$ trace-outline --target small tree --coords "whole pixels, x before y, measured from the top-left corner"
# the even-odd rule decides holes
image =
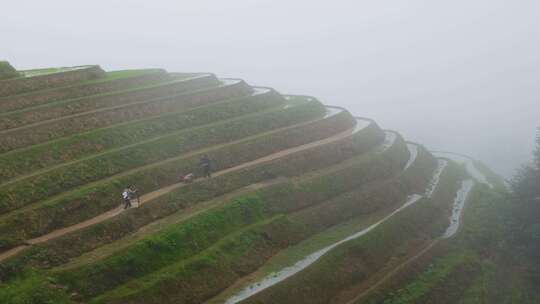
[[[540,171],[540,127],[539,127],[537,132],[536,143],[536,147],[534,153],[534,163],[537,171]]]
[[[515,176],[511,179],[510,184],[513,192],[520,201],[535,201],[539,199],[540,195],[540,127],[536,137],[536,146],[533,152],[533,159],[532,163],[524,165],[520,168],[518,170]]]
[[[0,59],[0,80],[3,80],[16,77],[19,76],[17,71],[6,61],[1,61]]]

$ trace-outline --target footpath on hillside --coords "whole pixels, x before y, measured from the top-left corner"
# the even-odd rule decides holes
[[[101,222],[116,216],[126,211],[121,205],[116,208],[101,214],[95,217],[71,226],[59,229],[38,237],[26,241],[25,244],[11,249],[1,254],[0,255],[0,262],[1,262],[17,254],[33,245],[42,243]],[[333,142],[344,138],[351,135],[359,130],[359,126],[365,126],[368,124],[363,124],[357,120],[356,126],[327,138],[281,151],[229,168],[216,172],[212,175],[218,176],[243,169],[247,167],[274,160],[285,156],[291,154]],[[139,206],[146,203],[183,186],[185,183],[179,182],[146,194],[141,196],[138,201]],[[201,182],[204,178],[199,178],[193,182]]]

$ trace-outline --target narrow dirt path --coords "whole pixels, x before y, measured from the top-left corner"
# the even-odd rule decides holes
[[[99,185],[100,183],[127,176],[134,173],[164,165],[164,164],[177,161],[182,159],[186,159],[195,155],[204,154],[223,147],[242,143],[250,139],[273,134],[289,129],[305,126],[329,117],[328,115],[322,118],[321,117],[299,123],[265,131],[265,132],[253,134],[253,135],[225,143],[210,146],[188,152],[180,155],[155,162],[121,172],[96,181],[90,182],[75,188],[69,191],[66,191],[50,197],[44,200],[36,202],[0,215],[0,221],[20,212],[30,211],[40,207],[48,202],[60,199],[70,195],[70,192],[81,188],[82,187],[91,187]],[[78,162],[87,158],[83,158],[72,162]],[[112,151],[110,150],[99,154],[108,153]],[[125,146],[115,149],[125,149]],[[7,184],[5,183],[0,185],[0,188]],[[68,163],[65,163],[58,166],[63,166]],[[90,158],[96,156],[96,155],[87,157]],[[133,146],[137,144],[132,144],[129,146]]]
[[[175,225],[186,221],[202,213],[218,207],[222,206],[231,201],[234,197],[260,189],[287,179],[288,178],[275,178],[246,186],[242,188],[194,205],[181,210],[181,211],[159,219],[139,228],[138,230],[115,241],[96,248],[81,255],[58,267],[57,269],[61,269],[65,270],[85,264],[89,261],[93,261],[105,258],[137,241],[142,239],[147,235],[156,233],[164,229],[170,225]]]
[[[301,151],[340,140],[353,134],[360,129],[360,125],[363,127],[369,125],[362,122],[357,122],[356,126],[327,138],[292,148],[280,151],[236,166],[213,173],[213,176],[219,176],[251,166],[270,161]],[[26,248],[36,244],[42,243],[47,241],[84,228],[106,220],[120,214],[125,211],[121,205],[119,207],[87,220],[71,226],[56,230],[42,236],[28,240],[25,245],[19,246],[0,254],[0,262],[19,253]],[[141,196],[134,205],[138,206],[181,187],[186,184],[182,183],[176,183],[146,194]],[[193,182],[198,182],[204,180],[202,177]]]
[[[15,177],[0,183],[0,188],[11,185],[20,181],[63,168],[92,159],[96,159],[100,157],[127,150],[131,148],[157,141],[165,137],[169,137],[176,133],[189,132],[193,130],[210,127],[214,125],[244,119],[248,117],[275,110],[279,110],[280,106],[276,106],[253,113],[237,115],[229,118],[195,126],[178,129],[174,131],[163,133],[157,136],[150,137],[137,142],[132,143],[108,149],[68,161],[46,167],[21,175]],[[129,172],[141,168],[139,167],[123,172]],[[191,108],[183,113],[186,113],[197,108]],[[144,165],[143,167],[159,163],[159,162]],[[250,97],[258,96],[256,95],[259,93],[250,95]]]

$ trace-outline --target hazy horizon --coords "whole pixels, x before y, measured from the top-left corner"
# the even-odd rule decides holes
[[[508,177],[516,167],[530,159],[536,129],[540,124],[540,24],[540,2],[536,1],[383,1],[259,1],[235,0],[220,2],[206,0],[189,2],[167,1],[99,1],[85,2],[61,0],[23,1],[4,3],[0,18],[1,46],[0,59],[9,60],[17,69],[88,64],[99,64],[107,70],[156,67],[185,72],[212,72],[222,77],[242,78],[252,85],[270,86],[283,93],[313,95],[326,104],[345,106],[354,114],[373,118],[384,128],[398,130],[406,139],[424,144],[428,149],[452,151],[467,154],[485,162],[498,172]]]

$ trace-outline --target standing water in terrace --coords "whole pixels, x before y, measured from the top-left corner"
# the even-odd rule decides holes
[[[436,156],[446,157],[455,161],[461,164],[465,164],[467,172],[470,175],[479,182],[488,186],[493,189],[494,185],[489,182],[486,177],[475,165],[472,159],[468,157],[461,155],[453,153],[447,152],[433,152]]]
[[[343,111],[343,109],[335,107],[327,106],[326,107],[326,114],[324,118],[328,118],[329,117],[337,114]]]
[[[231,304],[237,303],[250,297],[278,283],[283,281],[310,266],[318,260],[329,251],[342,244],[360,237],[366,234],[402,210],[415,203],[423,197],[417,194],[415,194],[410,196],[403,205],[379,221],[365,229],[351,235],[345,238],[307,256],[293,265],[285,268],[276,273],[271,274],[260,281],[252,284],[243,289],[224,303]]]
[[[450,224],[443,236],[443,238],[448,238],[453,236],[457,231],[459,227],[461,215],[466,201],[469,194],[474,185],[474,181],[472,179],[468,179],[463,181],[461,187],[457,192],[456,197],[453,204],[452,214],[450,217]]]
[[[437,162],[437,167],[435,170],[434,175],[426,191],[425,195],[427,198],[431,198],[440,180],[441,175],[444,170],[448,164],[448,161],[440,159],[438,159]]]
[[[297,262],[293,266],[286,267],[276,273],[271,274],[261,280],[246,287],[233,296],[228,299],[225,303],[230,304],[236,303],[248,298],[259,292],[268,288],[292,276],[313,264],[329,251],[344,243],[362,236],[369,232],[402,210],[420,200],[423,196],[416,194],[412,194],[403,205],[382,219],[367,228],[353,234],[345,238],[315,252],[307,256],[303,259]],[[397,137],[396,133],[387,131],[385,134],[386,135],[385,140],[379,148],[382,151],[389,149],[395,141]],[[414,158],[415,156],[411,154],[409,158]]]
[[[404,170],[408,169],[414,162],[415,161],[418,154],[418,146],[414,144],[408,143],[407,145],[410,155],[409,159],[405,166]]]

